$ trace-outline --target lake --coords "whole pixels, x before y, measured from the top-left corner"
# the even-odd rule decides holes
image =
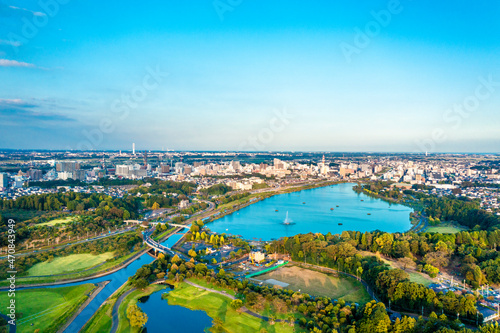
[[[168,288],[154,293],[149,296],[144,297],[139,300],[138,306],[147,314],[148,318],[145,328],[147,332],[204,332],[205,329],[212,326],[212,320],[204,311],[196,310],[191,310],[178,305],[169,305],[167,299],[162,299],[162,294],[171,290]]]
[[[333,234],[340,233],[345,230],[350,230],[363,232],[377,230],[389,232],[404,232],[411,229],[410,214],[414,210],[405,206],[391,203],[354,192],[352,188],[355,184],[349,183],[343,183],[334,185],[286,194],[276,195],[248,206],[236,212],[209,223],[207,227],[216,232],[239,235],[248,240],[269,240],[312,232],[325,234],[329,232]],[[286,217],[288,211],[288,219],[292,221],[289,225],[282,224]]]

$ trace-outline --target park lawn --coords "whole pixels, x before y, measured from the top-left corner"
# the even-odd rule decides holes
[[[446,234],[444,233],[454,234],[467,229],[461,227],[455,226],[451,224],[442,224],[438,226],[430,226],[424,231],[426,232],[430,232]]]
[[[52,220],[47,222],[41,223],[36,225],[36,227],[45,226],[53,226],[57,224],[66,224],[76,220],[79,217],[77,216],[67,216],[69,217],[60,218]]]
[[[49,332],[56,332],[59,327],[65,323],[66,319],[70,317],[88,297],[95,287],[93,284],[84,284],[76,286],[55,288],[46,288],[23,290],[17,291],[16,295],[17,329],[17,333],[28,332],[32,332],[37,329],[40,329],[40,333]],[[0,293],[0,307],[5,310],[10,299],[7,293]]]
[[[77,254],[61,257],[57,257],[49,262],[42,262],[35,265],[28,270],[28,276],[37,276],[54,275],[86,269],[102,263],[114,257],[114,252],[107,252],[98,255],[94,255],[87,253]]]
[[[155,292],[166,288],[164,285],[150,285],[142,290],[135,290],[125,297],[119,307],[118,312],[118,317],[119,325],[118,323],[117,333],[137,333],[141,332],[141,329],[136,327],[131,327],[128,319],[126,313],[128,306],[132,304],[136,304],[141,297],[148,296]]]
[[[334,299],[343,299],[347,302],[354,302],[362,304],[366,303],[372,300],[372,299],[360,281],[349,277],[336,277],[320,272],[295,266],[286,266],[253,278],[263,281],[268,279],[272,279],[287,283],[290,285],[284,289],[289,289],[316,296],[325,296]]]
[[[179,305],[194,310],[200,310],[204,311],[212,318],[220,318],[223,323],[223,328],[225,332],[234,333],[249,333],[260,332],[263,327],[269,332],[281,333],[296,332],[302,332],[296,324],[295,329],[288,324],[275,323],[274,325],[270,325],[268,322],[245,313],[241,313],[235,310],[230,307],[231,299],[222,295],[214,293],[209,291],[201,290],[186,283],[181,283],[176,286],[174,290],[170,291],[167,297],[170,305]]]
[[[423,274],[422,274],[415,272],[409,272],[407,271],[410,277],[410,281],[413,282],[422,284],[427,287],[428,286],[433,283],[436,283],[429,277],[427,277]]]

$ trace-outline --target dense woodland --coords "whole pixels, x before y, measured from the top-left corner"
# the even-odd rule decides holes
[[[255,285],[247,280],[240,281],[233,278],[231,274],[226,274],[222,268],[218,273],[203,264],[195,264],[194,260],[185,261],[176,256],[172,257],[161,254],[157,260],[138,269],[134,276],[129,278],[129,282],[136,288],[143,288],[156,280],[165,278],[173,282],[181,282],[185,279],[193,277],[203,279],[216,286],[234,290],[237,295],[237,300],[231,302],[231,307],[238,309],[244,306],[254,311],[259,312],[263,310],[266,303],[270,305],[274,313],[289,313],[286,325],[298,325],[303,329],[312,332],[336,333],[340,332],[355,333],[391,332],[398,333],[456,333],[470,333],[474,331],[467,329],[460,329],[460,323],[448,318],[455,318],[456,312],[449,317],[442,313],[438,316],[436,312],[430,312],[428,320],[404,317],[392,323],[384,304],[373,301],[361,306],[349,304],[342,300],[334,300],[324,297],[315,297],[290,290],[273,288]],[[425,295],[427,301],[435,307],[434,301],[451,302],[444,307],[454,307],[456,301],[466,311],[473,306],[468,299],[459,299],[451,295]],[[480,328],[480,333],[498,333],[498,326],[486,325]],[[379,279],[380,283],[387,283],[402,278],[385,276]],[[216,330],[220,329],[222,323],[214,320]],[[418,299],[420,290],[414,289],[414,298]],[[270,322],[276,322],[276,315],[270,315]],[[372,259],[368,259],[375,266],[382,266]],[[400,289],[395,288],[395,297],[399,297]],[[412,288],[406,281],[403,288]],[[380,272],[387,274],[388,270],[384,269]],[[296,313],[300,320],[290,313]],[[367,270],[375,269],[372,267]]]
[[[450,315],[460,314],[461,318],[475,322],[476,318],[475,296],[471,295],[462,296],[449,293],[445,295],[436,293],[432,290],[422,285],[409,281],[409,276],[405,271],[397,269],[391,269],[375,256],[369,257],[361,255],[357,250],[362,250],[381,253],[395,258],[399,258],[409,266],[416,266],[415,260],[418,256],[421,269],[426,269],[425,264],[430,266],[448,264],[441,260],[449,260],[450,251],[453,247],[449,239],[440,240],[438,235],[420,234],[410,234],[406,235],[377,232],[372,233],[348,232],[343,232],[342,235],[330,235],[314,234],[298,235],[292,238],[285,238],[272,242],[268,251],[289,254],[293,260],[306,262],[336,269],[360,277],[374,289],[381,299],[386,301],[390,300],[394,306],[406,311],[420,313],[423,307],[428,314],[433,311]],[[495,236],[500,237],[500,231]],[[435,253],[441,254],[435,257]]]
[[[207,188],[202,189],[199,191],[201,195],[205,197],[217,195],[224,195],[227,193],[232,191],[232,188],[224,184],[220,183]]]
[[[47,220],[45,217],[35,217],[29,220],[23,221],[16,220],[16,238],[18,242],[28,239],[38,239],[50,237],[60,237],[63,233],[67,236],[75,236],[104,231],[121,224],[123,220],[138,217],[137,212],[141,206],[140,199],[132,196],[121,198],[116,198],[103,194],[89,194],[69,192],[24,196],[13,200],[0,200],[0,208],[9,210],[28,211],[39,211],[48,213],[61,212],[66,208],[82,215],[74,221],[65,225],[65,229],[61,230],[50,226],[38,226],[36,225]],[[0,218],[0,246],[7,246],[7,218]]]

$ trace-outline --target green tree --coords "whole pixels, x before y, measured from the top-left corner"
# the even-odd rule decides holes
[[[147,315],[135,304],[132,304],[128,306],[126,313],[129,320],[131,326],[140,328],[144,326],[146,323],[148,319]]]

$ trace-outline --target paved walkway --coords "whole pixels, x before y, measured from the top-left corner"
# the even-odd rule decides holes
[[[110,331],[110,333],[116,333],[118,326],[119,322],[118,317],[119,313],[118,312],[120,306],[124,298],[126,297],[132,292],[136,290],[135,288],[129,290],[120,296],[115,303],[112,310],[112,327]]]

